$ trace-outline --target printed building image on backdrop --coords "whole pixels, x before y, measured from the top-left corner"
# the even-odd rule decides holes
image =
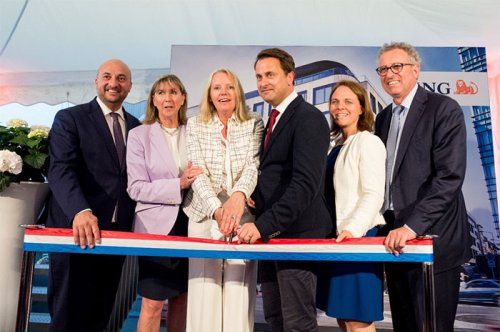
[[[500,237],[496,180],[486,64],[486,49],[481,47],[417,47],[422,57],[421,71],[418,83],[425,89],[449,96],[455,99],[462,106],[467,126],[467,171],[463,189],[466,202],[473,243],[471,250],[474,258],[464,268],[464,278],[498,278],[500,269],[498,259]],[[331,89],[339,81],[344,79],[357,81],[365,87],[369,95],[372,108],[376,114],[392,102],[390,96],[385,93],[380,84],[380,79],[376,72],[378,47],[324,47],[292,46],[283,48],[294,57],[296,66],[295,89],[305,100],[314,105],[323,112],[328,120],[328,100]],[[233,70],[238,76],[244,88],[247,106],[251,111],[259,113],[266,121],[272,108],[258,95],[254,70],[255,55],[268,46],[197,46],[182,45],[172,47],[170,72],[179,76],[189,90],[189,104],[188,115],[192,116],[198,113],[200,100],[210,74],[218,68],[227,68]]]

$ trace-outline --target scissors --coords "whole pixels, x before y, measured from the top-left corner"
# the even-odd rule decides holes
[[[236,235],[236,233],[233,229],[229,234],[229,235],[225,237],[225,239],[228,245],[232,243],[233,239]]]

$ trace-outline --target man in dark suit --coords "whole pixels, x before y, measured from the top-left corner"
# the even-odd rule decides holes
[[[119,60],[114,59],[101,64],[95,82],[98,97],[88,103],[62,110],[57,113],[49,136],[49,167],[48,180],[53,195],[50,200],[47,227],[72,228],[75,244],[84,249],[88,246],[90,250],[100,243],[100,229],[108,230],[131,231],[135,205],[126,192],[127,184],[126,164],[124,159],[126,134],[129,130],[139,125],[139,121],[134,117],[123,110],[122,104],[132,87],[131,73],[127,65]],[[48,300],[51,317],[49,331],[88,332],[101,332],[106,328],[113,306],[125,256],[50,253]]]
[[[264,241],[277,237],[290,238],[325,238],[330,232],[332,227],[328,210],[324,202],[324,177],[327,152],[329,144],[329,131],[327,122],[323,114],[317,109],[303,100],[294,90],[295,65],[292,56],[280,49],[265,49],[258,54],[255,65],[258,90],[261,97],[274,108],[267,125],[266,136],[262,142],[258,182],[254,194],[257,218],[255,222],[243,225],[238,234],[241,242],[253,243],[260,238]],[[274,331],[317,331],[315,300],[316,283],[315,262],[293,261],[261,261],[259,267],[263,296],[265,318]]]
[[[387,146],[387,180],[384,207],[387,225],[383,235],[387,234],[385,241],[386,248],[396,255],[403,253],[406,242],[419,236],[434,235],[434,264],[435,300],[438,332],[452,331],[458,300],[460,265],[470,259],[470,238],[466,210],[461,188],[464,180],[466,167],[466,131],[463,113],[458,103],[449,97],[426,91],[416,84],[420,70],[420,56],[414,47],[405,43],[384,44],[379,52],[377,72],[380,76],[382,87],[393,98],[393,102],[377,116],[376,133]],[[423,316],[423,278],[421,264],[413,263],[385,264],[394,330],[408,332],[422,330]]]

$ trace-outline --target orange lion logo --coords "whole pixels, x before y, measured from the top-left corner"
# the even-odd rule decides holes
[[[468,86],[464,80],[457,80],[456,83],[456,89],[454,93],[455,94],[477,94],[478,92],[478,88],[476,84],[474,82],[470,81],[470,85]]]

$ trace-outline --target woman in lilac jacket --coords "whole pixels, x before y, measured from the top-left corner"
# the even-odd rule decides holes
[[[134,219],[134,232],[182,236],[187,236],[187,218],[181,208],[184,192],[201,172],[200,167],[195,167],[187,160],[185,130],[187,106],[187,93],[181,81],[174,75],[167,75],[160,78],[153,84],[148,100],[144,124],[129,132],[127,146],[128,193],[137,203]],[[161,314],[164,302],[168,299],[169,307],[167,321],[168,331],[185,331],[188,267],[186,258],[148,257],[139,257],[139,277],[138,292],[143,298],[137,331],[158,331],[160,327]]]

